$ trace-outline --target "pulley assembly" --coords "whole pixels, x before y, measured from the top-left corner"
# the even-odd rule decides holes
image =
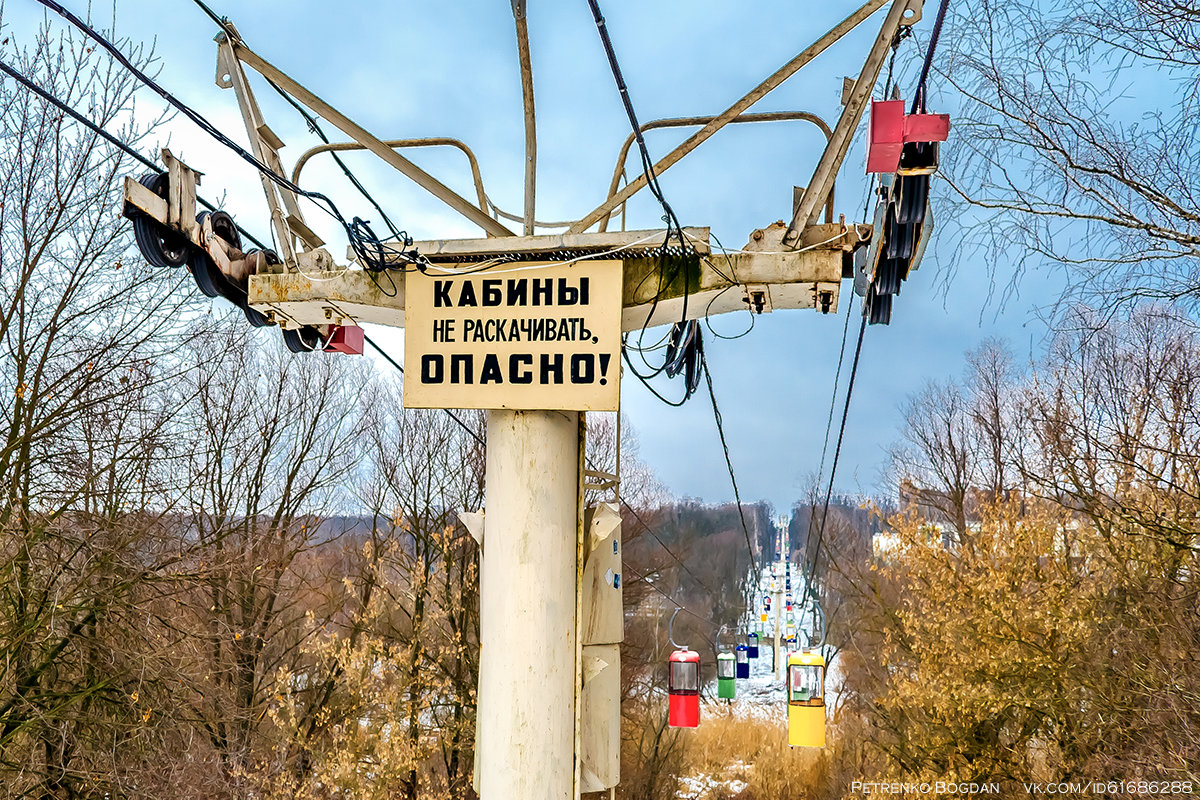
[[[277,317],[276,313],[265,314],[248,305],[248,281],[250,276],[276,271],[282,260],[273,250],[252,248],[244,250],[240,232],[231,215],[223,211],[205,211],[195,214],[195,188],[199,175],[164,150],[163,159],[169,169],[163,172],[150,172],[137,179],[126,179],[124,214],[132,222],[138,250],[148,263],[159,268],[187,268],[200,292],[208,298],[222,298],[240,309],[253,327],[281,325],[284,341],[289,351],[299,353],[325,349],[336,352],[362,353],[362,333],[359,327],[348,333],[341,325],[302,325]]]

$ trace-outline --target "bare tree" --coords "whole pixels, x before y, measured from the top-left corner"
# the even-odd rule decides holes
[[[182,323],[188,305],[175,274],[149,268],[129,253],[129,236],[117,214],[120,177],[131,169],[125,156],[12,81],[0,84],[0,445],[0,763],[0,780],[11,792],[66,796],[111,785],[114,764],[138,749],[122,733],[141,716],[136,680],[142,668],[132,644],[133,597],[177,562],[178,550],[164,545],[162,458],[171,448],[160,431],[173,411],[163,397],[179,372],[173,356],[192,334]],[[135,145],[155,127],[130,124],[134,85],[128,76],[75,40],[52,37],[44,29],[23,50],[4,37],[0,53],[43,87]],[[150,54],[138,50],[133,58],[146,64]]]
[[[1107,310],[1138,297],[1180,299],[1193,307],[1200,294],[1200,199],[1196,192],[1200,162],[1196,93],[1200,80],[1200,15],[1195,3],[1158,0],[976,0],[952,5],[939,59],[943,79],[962,97],[950,144],[944,150],[952,194],[971,205],[953,216],[962,240],[952,259],[957,266],[987,262],[1001,285],[1032,266],[1064,270],[1068,303],[1082,299]]]

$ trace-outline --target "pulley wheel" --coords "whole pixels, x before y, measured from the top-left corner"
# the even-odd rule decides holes
[[[228,298],[227,292],[228,282],[212,260],[206,253],[197,250],[187,264],[197,286],[204,295],[211,298],[223,296]]]
[[[919,226],[923,221],[929,192],[930,180],[929,175],[906,175],[899,177],[898,182],[899,189],[895,196],[895,210],[896,222],[903,224],[913,224]]]
[[[892,304],[892,296],[876,294],[873,286],[868,289],[867,296],[864,301],[864,313],[868,319],[868,324],[874,325],[879,324],[886,325],[890,323]]]
[[[907,259],[911,257],[915,238],[915,226],[911,224],[901,224],[896,222],[893,213],[886,216],[884,227],[884,235],[885,247],[883,257],[891,259]]]
[[[248,322],[255,327],[267,327],[274,324],[262,313],[252,308],[248,304],[248,297],[241,295],[241,301],[236,303],[241,307]],[[262,251],[268,264],[276,264],[280,263],[278,256],[271,250]],[[251,258],[261,251],[252,248],[244,253],[246,260]]]
[[[167,228],[156,220],[144,215],[138,215],[133,220],[135,240],[142,255],[152,266],[163,268],[181,266],[188,262],[190,244],[182,235]],[[166,198],[167,177],[166,173],[148,173],[140,178],[139,182],[160,197]]]
[[[893,295],[899,292],[901,273],[904,266],[904,260],[884,258],[880,262],[874,282],[875,292],[880,295]]]
[[[319,349],[321,342],[321,337],[318,331],[310,326],[305,326],[299,329],[283,330],[283,338],[288,350],[293,353],[302,353],[309,352]]]

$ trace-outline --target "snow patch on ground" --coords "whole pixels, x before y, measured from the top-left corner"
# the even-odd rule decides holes
[[[676,796],[680,800],[711,800],[736,796],[742,793],[748,786],[746,778],[753,765],[748,765],[739,760],[726,767],[720,775],[698,775],[679,778],[680,786]]]

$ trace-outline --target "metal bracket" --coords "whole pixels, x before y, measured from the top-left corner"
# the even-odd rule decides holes
[[[619,478],[617,475],[597,470],[585,469],[584,472],[585,478],[593,478],[593,482],[584,481],[584,488],[591,490],[605,490],[613,488],[619,485]]]
[[[768,286],[764,284],[743,284],[743,302],[746,303],[749,309],[756,314],[768,313],[773,310],[771,302],[770,291]]]
[[[590,553],[611,536],[621,525],[621,517],[618,507],[611,503],[599,503],[594,511],[588,533],[588,552]]]
[[[163,148],[160,154],[168,172],[167,225],[173,229],[181,231],[194,241],[196,225],[196,186],[200,184],[201,173],[192,169],[174,156],[168,148]]]
[[[485,512],[482,510],[473,512],[463,511],[458,514],[459,521],[461,522],[475,541],[482,547],[483,541],[485,525]]]

